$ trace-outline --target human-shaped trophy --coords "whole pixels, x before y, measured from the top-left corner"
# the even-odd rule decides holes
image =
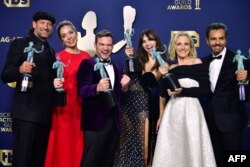
[[[124,6],[123,9],[123,22],[124,20],[123,24],[124,34],[128,28],[130,32],[133,28],[133,24],[135,20],[136,14],[136,9],[131,6],[127,5],[129,6]],[[112,48],[112,53],[115,53],[119,51],[122,47],[126,45],[126,43],[127,43],[125,39],[124,38],[115,44],[114,45],[113,50]]]
[[[105,68],[104,65],[105,64],[101,62],[99,58],[94,59],[96,60],[96,63],[94,67],[94,71],[95,71],[99,70],[100,72],[100,74],[101,78],[107,78],[108,77],[106,72],[104,68]]]
[[[126,62],[127,70],[129,73],[132,73],[137,71],[137,65],[135,57],[133,55],[129,55],[129,56],[130,57],[126,58]],[[128,49],[129,48],[133,48],[131,37],[134,35],[134,29],[126,29],[124,33],[124,40],[126,41]]]
[[[161,65],[159,66],[164,66],[166,64],[162,57],[160,56],[166,52],[166,45],[164,45],[164,51],[160,52],[161,51],[157,51],[155,47],[152,48],[152,58],[157,60],[157,62]]]
[[[101,98],[105,104],[108,108],[114,108],[118,104],[116,96],[114,91],[112,90],[114,89],[109,88],[103,92],[100,93]],[[94,71],[95,71],[99,70],[101,78],[108,78],[108,74],[107,74],[104,66],[105,66],[103,62],[101,62],[99,58],[94,59],[96,60],[96,64],[94,66]]]
[[[53,69],[56,69],[57,77],[58,78],[61,80],[63,79],[64,75],[64,67],[66,67],[70,64],[70,60],[68,63],[69,64],[64,64],[61,60],[59,56],[57,56],[55,61],[52,66]],[[66,104],[66,92],[63,87],[59,88],[56,88],[56,98],[55,102],[57,106],[65,106]]]
[[[245,56],[241,54],[241,50],[237,50],[237,54],[235,56],[233,60],[233,62],[237,62],[237,70],[240,71],[245,69],[244,66],[244,65],[243,61],[248,59],[250,58],[250,48],[249,50],[249,56],[247,57],[245,57]],[[243,81],[239,81],[238,83],[239,87],[239,97],[241,101],[242,101],[246,100],[245,89],[245,84],[247,84]]]
[[[127,47],[132,48],[133,46],[132,47],[132,42],[131,38],[134,34],[134,29],[131,30],[131,31],[128,29],[126,29],[124,34],[124,38],[127,44]]]
[[[174,90],[181,87],[179,83],[177,78],[176,77],[173,73],[167,73],[162,76],[162,81],[160,82],[166,86],[163,86],[172,90],[170,91],[174,91]],[[167,49],[166,50],[166,45],[164,45],[164,51],[160,52],[162,51],[157,51],[156,48],[152,48],[152,58],[155,59],[156,59],[160,66],[164,66],[166,64],[161,55],[165,53]]]
[[[23,74],[22,80],[21,83],[21,92],[31,92],[31,91],[33,87],[32,75],[30,74]],[[27,61],[33,63],[34,55],[34,53],[39,53],[43,52],[44,46],[43,48],[43,44],[41,50],[38,51],[34,46],[34,45],[33,41],[30,41],[28,46],[24,48],[23,53],[28,53],[27,58],[26,62]]]

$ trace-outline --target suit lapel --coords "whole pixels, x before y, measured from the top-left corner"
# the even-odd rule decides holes
[[[119,76],[117,67],[113,64],[114,74],[114,88],[115,88],[119,87],[117,85],[118,82],[119,84]]]
[[[218,88],[222,86],[223,82],[223,77],[226,75],[224,75],[226,72],[226,70],[232,70],[228,68],[230,68],[230,64],[232,64],[232,60],[233,60],[232,54],[229,53],[229,50],[227,50],[225,56],[224,60],[223,61],[221,69],[219,75],[215,88],[214,92],[216,92]]]

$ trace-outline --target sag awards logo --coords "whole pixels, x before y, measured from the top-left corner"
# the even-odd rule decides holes
[[[11,37],[5,36],[7,37],[0,37],[0,43],[7,43],[12,42],[14,39],[21,38],[23,37]]]
[[[6,150],[0,149],[0,166],[2,163],[2,166],[12,166],[12,159],[13,151],[11,150]]]
[[[193,7],[192,1],[195,1],[194,8],[196,10],[201,10],[200,5],[200,0],[174,0],[174,5],[169,5],[167,6],[167,10],[192,10],[192,5]]]
[[[8,7],[30,7],[30,0],[4,0],[4,4]]]
[[[10,113],[4,112],[2,113],[0,113],[0,131],[1,133],[6,132],[6,133],[8,132],[12,132],[11,126],[12,122],[12,120],[10,116]]]
[[[184,31],[186,32],[192,37],[194,44],[195,47],[199,47],[200,43],[200,38],[199,34],[195,31]],[[180,31],[171,31],[171,38],[177,33]]]

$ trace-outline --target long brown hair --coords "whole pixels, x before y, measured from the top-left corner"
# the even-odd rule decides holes
[[[153,29],[145,29],[140,35],[138,47],[137,51],[137,55],[139,60],[139,62],[143,70],[145,67],[145,62],[146,64],[149,60],[149,57],[146,55],[148,54],[144,49],[142,46],[143,42],[143,40],[144,34],[149,40],[153,40],[156,41],[156,50],[159,51],[164,51],[164,48],[158,35]],[[151,71],[158,70],[158,69],[160,65],[156,60],[156,62],[152,68]],[[161,55],[164,60],[166,59],[166,57],[164,53],[163,55]]]

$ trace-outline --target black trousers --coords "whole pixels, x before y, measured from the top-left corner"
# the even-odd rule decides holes
[[[243,129],[241,129],[236,131],[230,132],[222,132],[214,131],[210,133],[212,143],[214,151],[217,167],[223,167],[225,151],[237,151],[241,149],[242,142],[243,136]]]
[[[15,167],[44,167],[44,164],[47,147],[50,126],[32,122],[19,120],[13,120],[12,129],[14,135],[13,152],[13,157],[12,166]]]
[[[93,131],[85,131],[84,138],[84,143],[85,141],[84,147],[84,151],[81,164],[81,167],[112,167],[114,159],[115,153],[119,138],[119,135],[115,127],[115,125],[114,121],[110,119],[107,123],[103,130],[97,132]]]

